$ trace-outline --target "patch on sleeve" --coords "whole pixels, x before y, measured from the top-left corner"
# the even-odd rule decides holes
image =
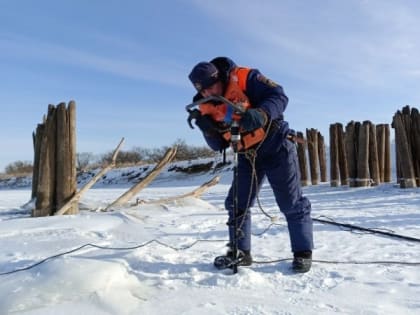
[[[263,83],[264,84],[269,86],[273,88],[278,86],[278,84],[270,79],[269,79],[263,75],[262,74],[258,74],[257,76],[257,80]]]

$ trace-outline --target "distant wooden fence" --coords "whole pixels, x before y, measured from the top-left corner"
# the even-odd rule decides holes
[[[67,107],[65,103],[61,103],[57,106],[49,105],[47,114],[42,123],[38,125],[33,135],[34,147],[34,161],[32,191],[32,197],[36,199],[35,208],[32,213],[32,216],[47,216],[52,215],[59,209],[75,194],[77,189],[76,176],[76,106],[74,101],[70,101]],[[76,202],[67,213],[72,214],[78,213],[78,206]]]

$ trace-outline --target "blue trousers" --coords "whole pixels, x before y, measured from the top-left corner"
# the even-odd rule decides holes
[[[238,164],[238,224],[240,228],[238,235],[238,248],[242,250],[251,250],[251,214],[249,208],[254,205],[256,194],[260,189],[264,178],[266,177],[273,191],[276,201],[281,211],[284,215],[287,221],[292,253],[293,252],[313,250],[313,228],[311,216],[311,205],[309,200],[302,195],[300,179],[300,173],[295,143],[288,140],[284,139],[274,147],[267,148],[258,152],[255,161],[255,176],[252,175],[253,169],[252,163],[242,154],[239,155]],[[225,206],[229,213],[229,233],[231,242],[234,234],[233,221],[234,201],[233,188],[236,183],[234,179],[225,202]]]

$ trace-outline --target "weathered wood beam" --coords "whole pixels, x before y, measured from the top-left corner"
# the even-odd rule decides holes
[[[129,202],[132,198],[153,181],[156,177],[163,169],[166,165],[172,161],[176,154],[177,149],[175,147],[168,149],[164,156],[149,174],[142,180],[136,184],[118,198],[104,209],[103,211],[108,211],[112,208],[116,206],[120,206]]]
[[[143,204],[162,204],[171,202],[183,199],[189,197],[200,198],[202,194],[206,191],[211,187],[217,184],[220,180],[220,176],[216,176],[207,182],[206,182],[194,190],[190,192],[178,196],[174,196],[155,200],[144,200],[138,199],[135,204],[130,205],[133,206],[137,206]]]

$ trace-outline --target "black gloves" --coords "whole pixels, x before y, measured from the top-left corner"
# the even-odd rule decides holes
[[[201,115],[200,117],[196,119],[195,123],[200,129],[203,133],[208,134],[214,132],[216,129],[215,123],[209,115]]]
[[[242,116],[240,120],[240,125],[245,131],[249,132],[259,128],[264,127],[268,120],[267,114],[261,109],[255,109],[251,108],[246,111]],[[202,115],[198,109],[194,109],[189,112],[188,122],[191,128],[193,128],[191,121],[195,119],[195,125],[197,125],[203,133],[208,134],[214,133],[219,130],[216,124],[213,120],[210,115]]]
[[[194,109],[189,112],[189,114],[188,121],[191,128],[193,128],[192,123],[191,125],[191,120],[195,119],[195,124],[198,126],[203,133],[208,133],[215,130],[215,124],[209,115],[202,115],[200,111],[198,109]]]
[[[240,125],[244,130],[249,132],[264,126],[266,123],[268,119],[267,115],[263,110],[259,109],[255,109],[251,108],[246,111],[243,115],[240,121]]]
[[[189,121],[193,119],[199,119],[197,118],[201,117],[201,113],[198,109],[194,109],[189,111],[189,115],[188,119]]]

